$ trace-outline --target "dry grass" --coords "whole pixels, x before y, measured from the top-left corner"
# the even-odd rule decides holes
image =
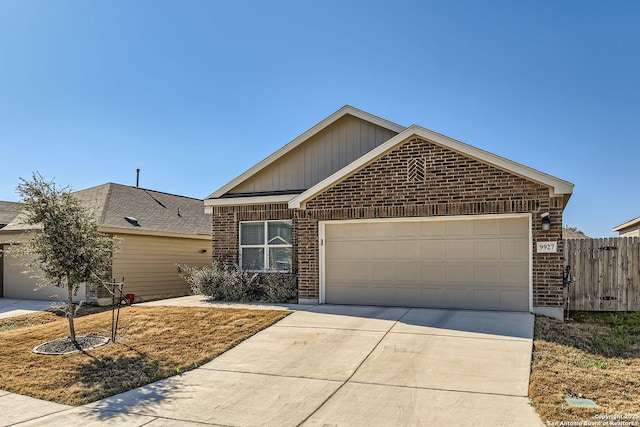
[[[38,355],[31,352],[34,347],[44,342],[69,335],[67,320],[51,313],[37,313],[4,320],[0,327],[0,359],[0,389],[64,404],[81,405],[144,385],[195,368],[217,356],[252,335],[286,316],[288,312],[280,311],[204,308],[155,307],[128,307],[121,310],[117,342],[82,353],[57,356]],[[92,334],[110,336],[111,311],[81,317],[76,320],[77,335]]]
[[[571,320],[564,323],[542,317],[536,318],[533,360],[529,394],[543,422],[580,422],[585,423],[602,421],[601,414],[624,416],[628,414],[640,417],[640,313],[574,313]],[[564,397],[582,397],[595,401],[600,408],[584,408],[568,407]],[[631,417],[617,421],[640,422],[640,418]]]

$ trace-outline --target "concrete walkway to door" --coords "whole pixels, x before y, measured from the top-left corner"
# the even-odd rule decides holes
[[[177,426],[206,425],[241,426],[314,426],[333,425],[356,426],[543,426],[526,396],[532,344],[533,315],[516,313],[322,305],[303,308],[196,370],[78,408],[53,406],[50,414],[12,425],[64,426],[79,423],[86,425]],[[0,395],[0,410],[6,396]]]

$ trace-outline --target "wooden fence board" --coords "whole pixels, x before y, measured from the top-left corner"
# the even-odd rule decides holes
[[[575,280],[570,289],[568,296],[571,310],[596,311],[640,311],[640,238],[626,238],[576,239],[564,239],[564,251],[565,267],[570,265]]]

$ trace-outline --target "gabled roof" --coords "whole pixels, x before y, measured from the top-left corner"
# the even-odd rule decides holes
[[[632,227],[636,226],[640,226],[640,217],[631,220],[624,223],[613,228],[612,231],[616,232],[620,232]]]
[[[13,202],[5,201],[0,201],[0,228],[2,228],[6,225],[12,222],[18,215],[23,205],[22,203]]]
[[[202,200],[135,187],[112,183],[102,185],[74,192],[73,195],[79,199],[85,207],[94,213],[100,226],[101,231],[143,234],[155,234],[210,235],[210,217],[203,212],[202,205]],[[1,232],[19,231],[31,228],[16,218]]]
[[[412,125],[389,140],[307,190],[289,200],[289,209],[303,209],[307,201],[337,184],[381,157],[405,142],[415,137],[419,137],[441,146],[527,179],[549,187],[551,195],[563,195],[566,203],[573,192],[573,184],[515,162],[418,126]]]
[[[312,137],[328,127],[344,116],[349,115],[356,117],[387,129],[391,130],[396,133],[402,132],[405,128],[402,126],[353,107],[346,105],[311,128],[284,146],[237,177],[217,190],[206,198],[209,199],[216,199],[221,197],[238,185],[252,177]],[[290,195],[285,201],[291,198],[294,195]],[[284,198],[281,195],[280,199]]]

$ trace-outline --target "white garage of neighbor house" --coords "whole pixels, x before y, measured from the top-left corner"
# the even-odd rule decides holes
[[[573,191],[573,184],[415,125],[406,128],[347,105],[219,189],[204,200],[208,212],[212,213],[213,259],[257,272],[291,271],[297,274],[299,302],[474,309],[535,312],[563,318],[562,259],[562,213]]]
[[[120,249],[117,253],[111,269],[111,276],[119,281],[124,278],[124,292],[134,294],[136,301],[141,301],[190,294],[190,287],[179,275],[176,263],[194,266],[204,266],[210,264],[210,216],[202,211],[202,200],[113,183],[109,183],[72,193],[95,214],[99,224],[99,231],[120,239]],[[0,295],[9,298],[42,299],[66,299],[66,292],[61,288],[54,287],[36,288],[36,278],[23,274],[24,268],[18,260],[3,251],[4,255],[0,260]],[[0,232],[0,249],[5,249],[12,243],[19,243],[28,237],[26,226],[20,222],[19,215],[15,215]],[[76,299],[101,304],[111,304],[111,298],[102,287],[87,287],[83,285],[79,289]]]

